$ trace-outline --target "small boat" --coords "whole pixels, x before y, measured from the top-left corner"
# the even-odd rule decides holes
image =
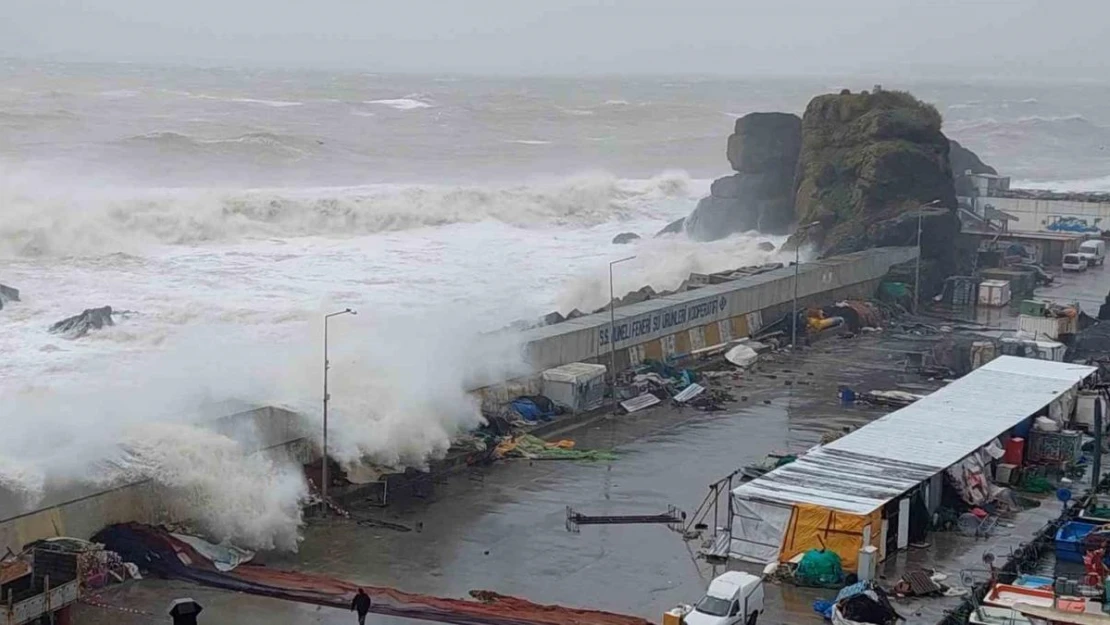
[[[1084,610],[1078,611],[1063,609],[1059,607],[1034,605],[1019,603],[1014,606],[1014,610],[1019,612],[1025,616],[1033,623],[1048,623],[1054,625],[1110,625],[1110,617],[1097,611]]]
[[[1017,602],[1029,605],[1053,607],[1056,599],[1052,589],[1032,588],[1007,584],[995,584],[982,602],[986,605],[990,606],[1011,609]]]

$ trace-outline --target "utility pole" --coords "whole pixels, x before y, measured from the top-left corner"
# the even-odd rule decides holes
[[[916,315],[919,311],[919,288],[921,261],[921,248],[922,224],[924,208],[931,207],[939,204],[940,200],[936,199],[929,203],[921,206],[918,210],[916,240],[917,258],[916,256],[913,302],[913,313]]]
[[[615,414],[617,410],[616,381],[615,350],[615,338],[614,334],[615,324],[615,300],[613,278],[613,267],[617,264],[635,259],[635,255],[609,262],[610,316],[609,340],[610,354],[610,391],[612,399],[612,410]]]
[[[333,317],[346,314],[356,315],[358,313],[349,307],[344,310],[324,315],[324,343],[323,386],[323,425],[321,495],[326,509],[328,498],[329,476],[328,447],[328,404],[330,397],[328,390],[328,371],[330,367],[328,356],[328,321]]]
[[[820,222],[815,221],[798,228],[797,233],[801,235],[796,242],[795,249],[794,278],[793,285],[791,347],[792,349],[796,347],[797,342],[798,310],[798,288],[800,264],[800,249],[803,237],[808,235],[808,230],[820,224]]]

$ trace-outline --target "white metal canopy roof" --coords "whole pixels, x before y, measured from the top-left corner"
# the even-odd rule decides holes
[[[782,467],[733,490],[736,497],[785,504],[808,503],[856,514],[867,514],[972,453],[1054,401],[1094,371],[1093,367],[1010,356],[1002,356],[910,405],[885,416]]]

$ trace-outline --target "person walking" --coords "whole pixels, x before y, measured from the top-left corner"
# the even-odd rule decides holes
[[[367,595],[363,589],[359,588],[351,604],[351,610],[357,612],[359,625],[365,625],[366,616],[372,606],[372,601],[369,595]]]

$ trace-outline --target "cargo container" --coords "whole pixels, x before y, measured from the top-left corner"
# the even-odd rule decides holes
[[[985,306],[998,307],[1007,305],[1011,299],[1010,282],[1001,280],[983,280],[979,286],[979,304]]]
[[[1062,316],[1058,317],[1049,317],[1037,315],[1021,314],[1019,318],[1019,331],[1036,339],[1045,338],[1056,340],[1064,335],[1075,334],[1077,330],[1077,317]]]

